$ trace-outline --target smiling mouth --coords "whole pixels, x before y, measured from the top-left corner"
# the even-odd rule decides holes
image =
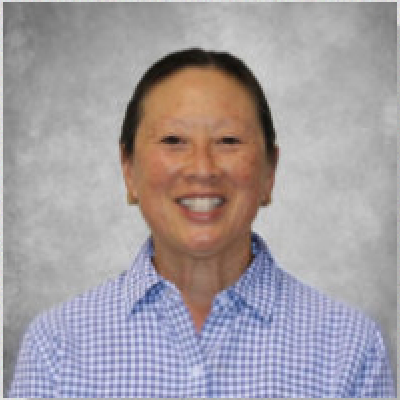
[[[176,201],[184,207],[191,211],[196,212],[210,212],[214,210],[224,204],[226,200],[222,197],[193,197],[189,198],[181,198]]]

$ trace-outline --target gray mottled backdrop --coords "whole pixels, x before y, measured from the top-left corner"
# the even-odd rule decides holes
[[[260,212],[254,226],[268,241],[281,265],[303,281],[365,312],[380,323],[387,343],[393,367],[396,360],[396,128],[397,124],[396,73],[396,4],[346,3],[305,4],[287,3],[217,4],[207,3],[97,3],[76,4],[4,3],[4,388],[8,388],[23,332],[36,314],[118,274],[126,268],[148,232],[138,210],[127,206],[119,162],[118,137],[126,103],[138,78],[151,63],[169,51],[191,46],[228,50],[240,56],[251,66],[266,90],[275,119],[281,155],[272,207]]]

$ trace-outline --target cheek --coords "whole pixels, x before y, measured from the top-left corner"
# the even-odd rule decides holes
[[[177,169],[177,164],[173,162],[161,152],[159,153],[154,153],[146,158],[142,160],[141,165],[142,177],[141,175],[142,186],[155,190],[159,190],[164,188],[169,185],[171,181],[176,173]]]
[[[261,172],[263,171],[264,165],[260,157],[256,154],[247,154],[240,157],[240,162],[236,162],[232,164],[232,175],[237,185],[244,188],[254,189],[257,188],[261,181]]]

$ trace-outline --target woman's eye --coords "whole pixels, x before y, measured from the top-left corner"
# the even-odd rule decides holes
[[[226,137],[221,138],[221,142],[224,144],[236,144],[240,143],[240,141],[239,139],[235,137],[228,136]]]
[[[161,141],[162,143],[171,144],[178,144],[183,143],[183,140],[179,137],[175,135],[170,135],[163,137]]]

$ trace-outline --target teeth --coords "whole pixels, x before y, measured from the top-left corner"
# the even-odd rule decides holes
[[[214,198],[184,198],[179,200],[180,203],[191,210],[197,212],[207,212],[212,210],[221,204],[222,204],[223,200],[222,198],[216,197]]]

